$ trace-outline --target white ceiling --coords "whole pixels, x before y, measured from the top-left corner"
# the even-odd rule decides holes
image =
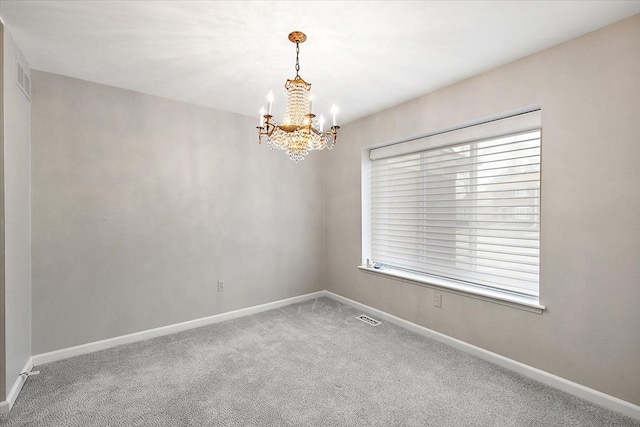
[[[276,98],[274,109],[277,118],[281,117],[284,100],[284,82],[295,75],[295,46],[286,38],[290,31],[299,30],[307,33],[308,41],[300,46],[300,76],[313,84],[314,112],[328,115],[331,104],[335,102],[340,108],[339,122],[348,122],[562,42],[640,12],[640,1],[310,1],[306,2],[264,1],[25,1],[0,0],[0,16],[22,50],[32,68],[256,117],[268,91],[273,88]]]

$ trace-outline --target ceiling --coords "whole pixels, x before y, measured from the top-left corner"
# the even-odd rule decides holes
[[[283,1],[26,1],[0,0],[0,15],[32,68],[241,114],[257,116],[269,89],[275,93],[274,113],[277,120],[283,112],[285,79],[295,76],[295,47],[287,38],[289,31],[298,30],[307,33],[308,41],[300,45],[300,76],[313,84],[314,112],[328,115],[332,102],[340,107],[339,122],[348,122],[565,41],[640,12],[640,1],[310,1],[303,2]]]

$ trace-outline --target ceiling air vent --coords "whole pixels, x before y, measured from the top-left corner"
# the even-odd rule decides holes
[[[25,67],[21,64],[19,60],[16,59],[16,84],[21,90],[29,101],[30,99],[30,80],[29,75],[25,71]]]

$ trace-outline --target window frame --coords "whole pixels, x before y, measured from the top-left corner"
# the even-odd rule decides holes
[[[373,161],[382,158],[387,158],[468,143],[485,139],[497,138],[501,136],[536,130],[540,131],[540,148],[542,144],[542,124],[540,107],[536,106],[518,111],[477,121],[438,132],[376,146],[364,148],[362,154],[362,263],[358,268],[363,272],[398,280],[492,302],[540,314],[547,308],[540,301],[540,281],[538,281],[538,295],[528,295],[496,287],[488,287],[438,275],[425,274],[410,270],[370,264],[372,249],[371,206],[371,193],[372,183],[371,170]],[[541,197],[542,171],[540,166],[538,201],[540,204]],[[538,244],[542,235],[538,234]]]

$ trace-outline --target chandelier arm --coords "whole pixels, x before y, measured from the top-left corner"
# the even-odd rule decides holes
[[[257,126],[259,139],[259,144],[261,144],[262,140],[262,136],[265,136],[270,137],[275,127],[274,123],[271,120],[273,116],[268,114],[263,116],[266,120],[264,126]]]
[[[333,137],[333,142],[336,143],[337,141],[337,130],[341,127],[339,126],[335,125],[331,127],[331,134]]]
[[[274,123],[270,119],[274,116],[269,115],[267,116],[266,117],[266,126],[265,133],[267,136],[271,136],[275,127]]]

